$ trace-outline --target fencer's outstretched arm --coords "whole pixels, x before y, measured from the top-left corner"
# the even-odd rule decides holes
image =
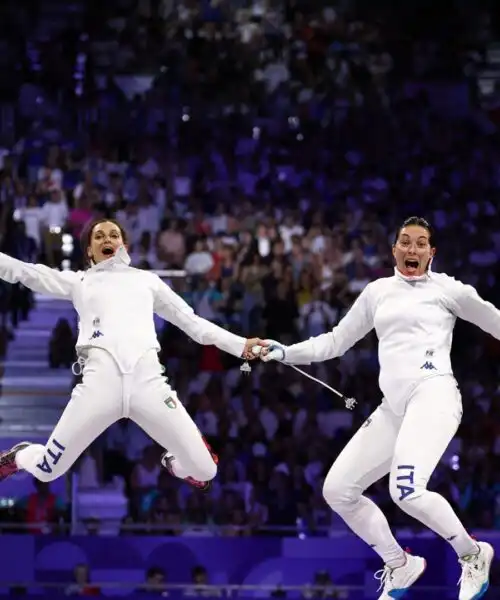
[[[371,284],[368,284],[356,300],[350,309],[336,327],[330,332],[313,337],[305,341],[286,347],[284,362],[291,364],[301,365],[324,361],[341,356],[372,330],[374,326],[371,302]]]
[[[494,337],[500,340],[500,310],[491,303],[481,298],[474,287],[461,282],[449,277],[447,282],[450,292],[450,297],[452,302],[451,309],[456,316],[477,326]]]
[[[154,312],[167,321],[172,323],[197,342],[204,345],[213,345],[221,350],[238,357],[243,356],[247,343],[247,339],[236,335],[222,328],[195,314],[192,308],[176,293],[158,277],[158,283],[155,296]]]
[[[78,280],[78,273],[71,271],[59,271],[40,264],[27,263],[11,257],[3,253],[0,253],[0,278],[5,281],[12,284],[16,283],[20,283],[35,292],[59,298],[71,300],[72,296],[73,286]]]

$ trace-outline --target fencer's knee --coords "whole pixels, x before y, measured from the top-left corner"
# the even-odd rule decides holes
[[[389,487],[390,495],[394,503],[399,506],[402,510],[405,510],[426,491],[426,487],[415,481],[415,472],[413,467],[408,467],[402,466],[391,472],[389,482]]]
[[[18,468],[29,473],[38,480],[45,483],[50,483],[65,473],[64,469],[63,471],[61,462],[58,460],[51,464],[50,460],[46,455],[46,447],[38,444],[31,444],[21,450],[16,454],[16,463]]]
[[[53,473],[46,473],[38,470],[32,475],[39,481],[45,483],[49,483],[61,476],[61,474],[52,472]]]
[[[210,455],[210,458],[199,463],[196,467],[196,473],[192,476],[199,481],[207,482],[212,480],[216,477],[217,473],[217,466],[212,457]]]
[[[210,464],[208,466],[206,476],[203,481],[210,481],[214,479],[216,477],[217,473],[217,465],[212,459]]]
[[[354,505],[360,498],[362,491],[356,486],[342,477],[332,469],[328,474],[324,482],[322,491],[324,499],[331,508],[337,513],[341,513]]]

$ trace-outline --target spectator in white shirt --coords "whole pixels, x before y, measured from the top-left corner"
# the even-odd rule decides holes
[[[25,224],[27,236],[31,238],[35,241],[37,248],[38,253],[41,248],[41,241],[42,243],[41,235],[43,219],[42,216],[42,208],[39,206],[36,195],[30,195],[27,200],[27,205],[21,209],[19,215],[21,219]]]
[[[139,196],[137,212],[138,224],[138,233],[142,236],[143,233],[148,232],[151,234],[157,234],[160,228],[160,215],[158,206],[154,203],[152,198],[147,191],[141,191]]]
[[[65,199],[60,189],[54,187],[51,189],[49,198],[42,207],[41,212],[41,217],[44,245],[47,262],[50,267],[56,267],[55,253],[61,250],[62,237],[62,233],[67,221],[68,215],[68,207]]]
[[[210,220],[211,231],[215,235],[222,233],[227,233],[228,229],[228,225],[229,219],[227,212],[223,204],[219,204],[216,208],[215,214]]]
[[[284,223],[279,228],[279,232],[285,246],[285,252],[288,254],[292,249],[292,238],[295,236],[302,237],[304,233],[304,229],[302,225],[296,224],[295,225],[293,216],[287,215],[285,218]]]
[[[45,193],[54,187],[60,189],[62,188],[63,172],[59,169],[51,169],[47,167],[41,167],[38,172],[38,191],[41,193]]]
[[[337,312],[326,302],[320,289],[314,289],[311,301],[303,305],[300,310],[300,323],[303,334],[306,338],[318,335],[332,328],[337,318]]]
[[[189,274],[196,275],[204,275],[212,269],[214,265],[214,260],[211,253],[208,250],[206,242],[203,240],[197,240],[193,252],[189,254],[185,262],[184,268]]]

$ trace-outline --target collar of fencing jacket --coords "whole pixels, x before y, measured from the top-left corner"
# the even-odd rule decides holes
[[[422,281],[428,279],[430,274],[430,269],[425,273],[421,275],[417,276],[407,276],[402,273],[397,269],[399,268],[395,267],[395,276],[400,279],[410,282],[415,281]]]
[[[124,246],[121,246],[112,257],[92,266],[89,271],[96,271],[107,270],[113,268],[117,266],[129,266],[131,262],[131,259],[127,251]]]

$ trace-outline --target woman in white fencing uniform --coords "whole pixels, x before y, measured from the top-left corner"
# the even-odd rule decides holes
[[[21,283],[35,292],[72,301],[79,317],[77,352],[83,365],[83,381],[74,388],[70,400],[46,445],[22,443],[0,455],[0,480],[22,468],[43,482],[52,481],[67,471],[86,448],[111,424],[124,417],[132,419],[158,443],[169,451],[168,467],[174,475],[202,488],[217,474],[216,462],[199,431],[165,378],[157,355],[159,348],[154,323],[154,313],[178,327],[198,343],[213,345],[237,357],[250,358],[249,349],[255,342],[235,335],[197,316],[189,306],[154,273],[131,268],[126,248],[126,233],[117,221],[103,219],[93,222],[88,229],[86,251],[91,266],[88,270],[79,272],[54,270],[44,265],[25,263],[0,253],[0,278],[10,283]]]
[[[393,537],[384,513],[362,492],[386,474],[390,474],[390,493],[395,503],[404,511],[427,526],[450,543],[458,555],[462,570],[459,600],[476,600],[485,594],[489,584],[489,573],[494,551],[488,543],[475,541],[467,532],[445,498],[427,489],[428,481],[458,428],[462,415],[461,397],[452,370],[450,356],[453,329],[457,317],[469,321],[500,340],[500,312],[496,307],[480,298],[475,289],[446,275],[431,272],[429,267],[435,252],[431,228],[423,218],[411,217],[400,227],[393,248],[396,265],[394,276],[379,279],[367,285],[346,315],[332,331],[287,347],[269,340],[270,346],[260,352],[264,361],[277,360],[290,364],[309,364],[341,356],[374,328],[379,340],[380,386],[384,396],[381,404],[353,437],[333,464],[325,480],[323,491],[327,504],[343,518],[350,528],[384,559],[385,567],[377,576],[381,581],[383,599],[400,598],[425,570],[425,559],[406,554]]]

